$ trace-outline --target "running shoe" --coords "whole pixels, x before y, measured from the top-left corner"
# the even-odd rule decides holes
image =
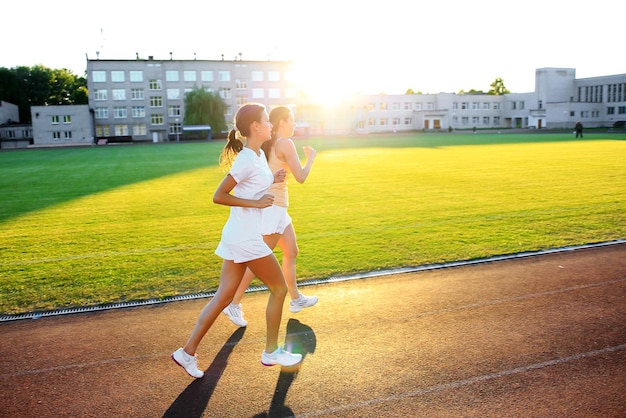
[[[261,358],[261,363],[266,366],[280,365],[286,367],[293,366],[297,364],[302,361],[302,354],[293,354],[284,350],[282,347],[278,347],[274,352],[270,353],[263,351]]]
[[[222,312],[227,315],[231,321],[236,325],[240,327],[246,327],[248,323],[243,317],[243,313],[240,304],[234,304],[230,303]]]
[[[303,308],[313,307],[318,301],[318,297],[314,296],[309,297],[304,295],[301,292],[299,298],[291,301],[290,304],[290,310],[292,313],[296,313],[300,312]]]
[[[201,378],[204,376],[204,372],[198,369],[197,364],[197,356],[192,356],[186,353],[183,348],[180,348],[171,355],[172,360],[180,366],[191,376],[195,378]]]

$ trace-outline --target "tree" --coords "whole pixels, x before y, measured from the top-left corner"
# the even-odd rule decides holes
[[[184,125],[210,125],[213,133],[219,133],[226,130],[226,124],[224,120],[225,111],[227,107],[226,104],[219,95],[207,90],[204,87],[200,88],[196,87],[185,94],[185,110]]]
[[[0,68],[0,99],[17,105],[19,109],[20,121],[24,123],[29,123],[31,119],[30,106],[82,104],[88,104],[87,85],[86,79],[75,75],[67,69],[52,69],[39,65],[31,67],[21,66],[12,69]]]
[[[494,81],[490,86],[491,88],[488,92],[487,94],[492,95],[502,95],[510,93],[510,91],[506,88],[504,84],[503,79],[498,77]]]

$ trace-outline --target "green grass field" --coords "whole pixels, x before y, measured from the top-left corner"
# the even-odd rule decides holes
[[[626,238],[626,134],[587,133],[584,141],[574,139],[572,134],[426,134],[297,140],[298,147],[309,143],[319,151],[311,176],[304,185],[290,181],[291,213],[299,240],[298,276],[302,280],[399,267],[469,259]],[[222,260],[213,254],[229,209],[212,203],[213,193],[224,174],[216,165],[223,141],[209,143],[111,146],[91,148],[25,150],[0,152],[0,312],[12,314],[41,310],[157,298],[215,290]]]

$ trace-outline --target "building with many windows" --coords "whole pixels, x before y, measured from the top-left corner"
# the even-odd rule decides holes
[[[295,105],[298,101],[298,90],[292,76],[291,62],[269,61],[250,61],[236,60],[232,61],[184,60],[156,60],[151,57],[147,59],[125,60],[87,60],[87,73],[89,96],[89,105],[92,112],[96,138],[130,138],[134,141],[164,142],[177,138],[183,131],[185,93],[195,88],[204,88],[218,94],[227,103],[226,122],[231,123],[238,107],[247,102],[260,102],[269,107],[273,105]]]
[[[31,106],[33,138],[34,145],[39,146],[58,146],[93,145],[95,141],[93,133],[93,126],[91,122],[90,114],[88,105],[64,105],[60,106]]]
[[[575,69],[559,68],[542,68],[535,71],[535,91],[530,93],[512,93],[499,96],[484,94],[458,94],[452,93],[354,96],[331,112],[309,112],[311,133],[369,133],[426,130],[491,129],[526,128],[543,129],[572,129],[577,121],[590,128],[609,127],[626,120],[626,74],[580,79],[575,79]]]

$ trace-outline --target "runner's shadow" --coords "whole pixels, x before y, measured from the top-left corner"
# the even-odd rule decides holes
[[[267,418],[290,417],[295,416],[293,412],[285,403],[288,392],[293,382],[294,382],[307,354],[315,352],[316,346],[316,337],[312,328],[295,319],[289,319],[287,326],[287,333],[285,341],[285,347],[287,351],[302,354],[302,362],[296,366],[291,368],[282,367],[280,372],[275,391],[270,406],[269,412],[258,413],[253,417],[257,418]]]
[[[246,328],[238,328],[230,337],[218,353],[210,366],[206,369],[204,377],[200,379],[195,379],[177,398],[163,415],[164,418],[184,417],[186,418],[201,417],[205,410],[217,384],[227,365],[228,359],[234,348],[243,337]]]

